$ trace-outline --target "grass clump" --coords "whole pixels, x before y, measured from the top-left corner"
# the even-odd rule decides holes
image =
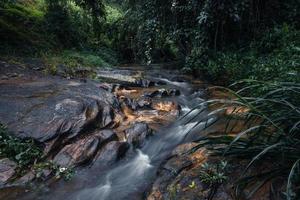
[[[227,161],[223,161],[219,164],[212,164],[206,163],[202,165],[202,169],[200,175],[200,180],[204,183],[209,184],[207,185],[214,186],[219,185],[223,183],[227,180],[227,176],[225,174],[227,165]]]

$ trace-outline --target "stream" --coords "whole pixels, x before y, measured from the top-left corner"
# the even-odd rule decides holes
[[[127,93],[131,99],[139,98],[146,93],[168,89],[172,89],[178,91],[178,95],[167,96],[151,97],[154,102],[172,102],[180,107],[178,114],[170,116],[167,111],[164,114],[148,110],[141,111],[130,114],[136,116],[132,120],[146,121],[151,128],[155,129],[154,135],[148,138],[141,147],[137,148],[131,146],[124,157],[117,162],[107,167],[103,167],[103,160],[95,161],[87,166],[76,169],[76,173],[72,179],[67,182],[62,180],[49,184],[34,186],[35,190],[28,190],[15,195],[10,199],[34,200],[97,200],[137,200],[145,198],[145,193],[151,186],[157,177],[157,171],[175,148],[179,145],[194,141],[201,136],[201,130],[205,129],[216,121],[216,116],[209,112],[205,100],[205,89],[206,85],[201,82],[194,82],[191,77],[187,77],[173,70],[163,70],[158,67],[147,68],[138,66],[130,67],[121,67],[123,68],[99,70],[97,76],[99,80],[117,84],[131,83],[141,76],[143,80],[148,80],[156,84],[147,87],[127,86],[126,88],[129,92],[124,94],[124,90],[120,90],[125,97]],[[146,115],[141,119],[140,113]],[[131,90],[136,91],[131,94]]]

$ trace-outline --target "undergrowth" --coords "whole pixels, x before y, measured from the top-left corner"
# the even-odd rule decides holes
[[[4,125],[0,124],[0,158],[8,158],[14,161],[18,164],[20,168],[26,168],[33,163],[41,158],[42,154],[42,152],[41,148],[37,145],[33,139],[20,139],[13,136],[9,134],[7,129]]]
[[[0,159],[4,158],[8,158],[13,161],[14,161],[18,164],[15,176],[17,177],[23,175],[30,170],[33,171],[37,180],[43,180],[48,177],[44,176],[44,170],[50,170],[56,179],[62,178],[68,182],[73,176],[74,172],[73,168],[69,168],[61,167],[51,161],[44,161],[42,150],[36,142],[32,139],[20,139],[10,134],[7,129],[4,125],[0,124]]]
[[[62,65],[64,65],[70,69],[78,67],[110,67],[116,64],[116,61],[115,56],[113,52],[107,49],[104,49],[97,52],[82,51],[66,50],[60,53],[51,53],[42,55],[42,58],[47,68],[50,72],[55,73],[57,70],[57,66]]]

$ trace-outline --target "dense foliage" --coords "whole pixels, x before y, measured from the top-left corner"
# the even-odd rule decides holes
[[[19,0],[13,1],[8,0],[0,3],[0,41],[1,45],[0,50],[1,55],[7,55],[39,57],[49,57],[48,61],[52,61],[59,57],[59,60],[70,63],[75,63],[79,65],[87,63],[92,63],[96,66],[109,66],[116,63],[116,57],[111,44],[111,39],[108,38],[108,33],[104,30],[114,22],[114,18],[118,10],[113,9],[109,10],[110,6],[99,0],[88,0],[82,1],[76,0],[72,1],[66,0],[53,1],[47,0],[29,0],[31,1]],[[79,57],[92,57],[93,61],[89,62],[84,61],[76,63],[79,59],[75,54],[79,55]],[[77,51],[72,55],[67,57],[68,60],[64,60],[66,52]]]
[[[257,70],[252,68],[269,68],[272,64],[283,65],[287,62],[285,55],[290,54],[293,56],[299,50],[293,49],[299,42],[299,23],[300,3],[296,0],[289,1],[267,0],[269,1],[247,0],[238,1],[232,0],[220,0],[216,1],[208,0],[199,1],[189,0],[185,1],[169,0],[159,1],[153,0],[147,1],[131,0],[125,6],[127,12],[120,24],[119,39],[121,44],[120,47],[127,57],[134,58],[131,60],[141,60],[148,63],[167,60],[176,58],[187,71],[200,70],[215,78],[224,72],[230,77],[235,77],[236,73],[244,74],[244,70],[253,71]],[[252,75],[247,74],[242,78],[248,78]],[[248,70],[245,65],[250,66]],[[278,56],[280,57],[275,59],[272,58]],[[297,61],[294,66],[299,64]],[[266,57],[266,63],[263,62]],[[273,69],[278,66],[272,66]],[[243,68],[239,70],[234,68]]]
[[[124,1],[110,0],[106,1],[98,0],[61,0],[57,1],[45,0],[15,1],[7,0],[0,3],[0,36],[1,46],[0,51],[9,55],[13,54],[33,52],[37,53],[51,50],[55,52],[65,49],[74,49],[86,52],[94,52],[101,57],[98,53],[110,54],[111,50],[116,51],[120,62],[140,62],[145,63],[177,61],[182,69],[187,72],[199,72],[209,79],[225,84],[241,78],[251,78],[261,80],[270,80],[275,77],[283,81],[291,80],[290,75],[297,78],[299,71],[299,12],[300,4],[298,0],[292,0],[288,2],[276,0],[261,1],[257,0],[220,0],[216,1],[208,0],[199,1],[191,0],[181,1],[175,0],[151,1],[131,0]]]

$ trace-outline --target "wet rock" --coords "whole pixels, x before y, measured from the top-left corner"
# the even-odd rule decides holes
[[[171,155],[174,156],[179,156],[183,155],[191,150],[198,145],[198,143],[192,142],[193,143],[188,143],[177,146],[172,152]]]
[[[126,106],[131,109],[133,110],[137,110],[138,106],[137,102],[134,100],[129,98],[125,98],[124,97],[123,102],[125,105]]]
[[[165,97],[178,96],[180,95],[180,91],[176,89],[160,89],[158,90],[157,90],[149,94],[145,94],[145,96],[153,98],[156,97],[161,98]]]
[[[197,171],[206,159],[206,153],[205,149],[200,149],[193,153],[187,153],[197,145],[196,143],[190,143],[178,146],[172,153],[171,157],[166,160],[161,166],[158,171],[157,178],[153,184],[148,196],[146,200],[154,200],[177,199],[207,199],[207,196],[210,191],[208,187],[204,184],[203,184],[199,178],[199,171]],[[189,186],[194,182],[195,186],[193,187]],[[227,199],[225,195],[223,199]]]
[[[53,161],[57,164],[62,167],[74,167],[87,162],[91,160],[94,156],[95,155],[98,148],[99,142],[99,141],[96,137],[92,136],[78,141],[73,144],[68,145],[66,146],[55,156]]]
[[[162,89],[155,91],[148,95],[146,95],[153,98],[154,97],[158,97],[162,98],[163,97],[167,97],[168,95],[168,93],[166,89]]]
[[[2,80],[8,80],[10,78],[8,76],[4,75],[3,74],[0,78]]]
[[[7,125],[14,135],[21,138],[32,138],[42,143],[48,142],[53,140],[62,141],[57,138],[64,138],[71,139],[82,133],[86,129],[93,127],[104,128],[114,123],[114,107],[116,100],[113,95],[102,89],[92,82],[84,83],[77,81],[70,81],[52,77],[35,76],[27,75],[29,76],[11,80],[4,80],[0,86],[0,91],[1,95],[0,102],[0,121]]]
[[[38,67],[33,67],[32,69],[36,71],[42,71],[44,68],[40,66]]]
[[[112,122],[113,124],[114,116],[114,112],[111,106],[106,104],[106,105],[103,106],[101,111],[100,114],[101,114],[98,119],[100,119],[99,123],[97,124],[99,128],[101,128],[108,127]]]
[[[6,75],[12,78],[18,77],[20,75],[17,73],[9,73]]]
[[[156,110],[169,112],[172,111],[178,111],[180,110],[180,106],[176,103],[171,101],[162,101],[164,102],[159,102],[153,103],[152,108]]]
[[[140,122],[136,122],[138,123],[133,124],[129,129],[125,130],[126,138],[127,136],[127,141],[133,145],[133,146],[137,147],[141,147],[145,141],[147,137],[148,137],[152,135],[152,131],[148,126],[147,124]]]
[[[98,85],[99,87],[100,88],[105,90],[111,93],[115,91],[114,90],[115,85],[114,84],[102,83]]]
[[[168,95],[171,96],[179,96],[180,95],[180,91],[176,89],[172,89],[168,91]]]
[[[152,100],[149,98],[142,98],[137,101],[137,106],[138,104],[139,108],[146,108],[144,107],[150,108],[152,103]]]
[[[24,184],[28,183],[32,181],[36,178],[36,174],[33,172],[31,171],[27,173],[16,181],[15,183],[18,184]]]
[[[125,98],[123,101],[124,104],[131,109],[135,111],[135,110],[142,109],[147,109],[151,108],[152,101],[151,99],[146,97],[143,97],[137,100],[132,99],[128,98]]]
[[[164,81],[158,80],[157,82],[156,80],[156,85],[159,85],[157,86],[162,85],[166,85],[168,84]]]
[[[170,81],[181,82],[187,82],[188,80],[186,78],[178,76],[174,76],[176,77],[172,77],[170,80]]]
[[[115,162],[124,156],[129,148],[129,147],[128,143],[125,142],[113,141],[109,143],[102,148],[96,157],[95,162],[96,163],[103,165],[107,165],[111,164]]]
[[[5,158],[0,160],[0,185],[7,183],[7,180],[8,182],[10,178],[12,178],[15,173],[15,168],[16,170],[17,165],[16,163],[12,161],[7,158]]]
[[[95,135],[100,141],[100,143],[106,143],[111,141],[115,141],[118,140],[118,136],[117,135],[113,130],[109,129],[105,129],[91,135]]]
[[[155,86],[155,82],[145,79],[139,79],[134,82],[138,85],[138,86],[146,88],[150,87]]]

